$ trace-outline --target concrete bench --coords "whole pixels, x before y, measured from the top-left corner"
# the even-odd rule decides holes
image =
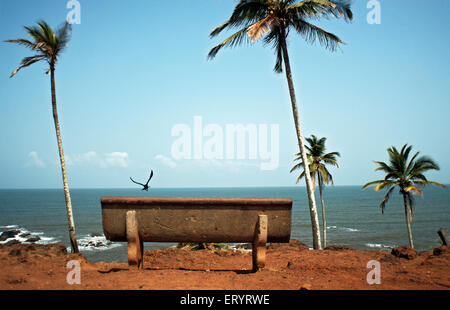
[[[291,225],[292,199],[284,198],[185,198],[153,197],[101,197],[103,229],[107,240],[128,242],[128,263],[143,269],[143,242],[154,242],[237,243],[241,242],[252,243],[253,270],[257,271],[265,266],[266,242],[288,243],[290,239]]]

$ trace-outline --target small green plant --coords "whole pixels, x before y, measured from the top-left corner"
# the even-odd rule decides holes
[[[432,249],[437,248],[435,247],[440,247],[444,245],[442,240],[438,239],[439,246],[438,244],[438,246],[430,245],[429,248]]]

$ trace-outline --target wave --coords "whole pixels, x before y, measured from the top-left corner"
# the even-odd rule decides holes
[[[361,230],[353,228],[345,227],[329,226],[327,226],[327,230],[337,230],[351,232],[357,232]]]
[[[7,225],[5,226],[0,226],[0,229],[9,229],[18,228],[18,226],[16,225]]]
[[[351,232],[355,232],[360,231],[360,230],[352,228],[342,227],[342,231],[343,230]]]
[[[82,251],[100,251],[109,249],[122,246],[118,243],[114,243],[106,239],[107,238],[103,235],[94,235],[94,237],[91,233],[90,235],[85,235],[77,240],[78,246],[81,252]]]
[[[368,246],[366,247],[373,248],[384,248],[391,249],[395,247],[396,246],[392,246],[380,244],[370,243],[368,243],[364,245]]]

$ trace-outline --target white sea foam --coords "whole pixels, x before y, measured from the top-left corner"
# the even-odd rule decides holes
[[[98,236],[85,235],[84,237],[78,239],[77,242],[80,249],[80,251],[100,251],[109,249],[121,246],[119,243],[113,243],[110,241],[106,239],[104,235]]]
[[[344,227],[331,226],[327,226],[327,229],[330,230],[338,230],[350,232],[357,232],[361,230],[359,230],[354,228]]]
[[[0,229],[11,229],[19,227],[16,225],[7,225],[5,226],[0,226]]]
[[[387,248],[391,249],[395,247],[387,245],[386,245],[374,243],[367,243],[366,246],[372,248]]]
[[[351,232],[356,232],[360,230],[357,229],[345,227],[342,227],[342,231],[343,230]]]

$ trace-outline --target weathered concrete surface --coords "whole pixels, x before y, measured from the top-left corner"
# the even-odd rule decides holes
[[[126,230],[128,246],[128,261],[129,265],[135,265],[139,268],[143,268],[143,242],[139,236],[139,228],[136,213],[133,209],[132,211],[126,211]]]
[[[117,241],[127,241],[126,224],[126,212],[135,209],[138,225],[139,239],[143,242],[254,242],[255,228],[259,215],[267,215],[267,242],[289,242],[291,229],[291,221],[292,199],[282,198],[190,198],[148,197],[102,197],[101,202],[104,234],[108,240]]]
[[[252,246],[252,253],[253,271],[255,272],[260,270],[265,267],[266,257],[266,245],[268,232],[267,231],[268,224],[267,221],[267,215],[259,215],[254,234],[254,240]]]

